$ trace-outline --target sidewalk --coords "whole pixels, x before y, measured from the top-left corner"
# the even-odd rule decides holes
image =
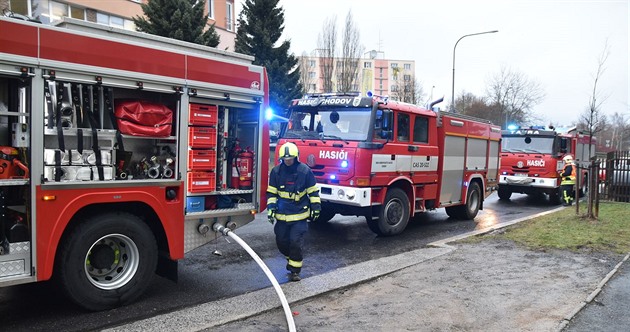
[[[603,287],[602,295],[617,294],[617,288],[630,289],[628,273],[614,273],[627,264],[620,263],[625,257],[563,252],[535,252],[519,247],[508,241],[482,241],[478,243],[466,243],[448,244],[466,236],[459,236],[432,244],[433,248],[421,249],[389,257],[345,267],[325,274],[304,279],[298,283],[283,283],[282,287],[292,310],[298,331],[361,330],[390,331],[394,330],[469,331],[559,331],[568,326],[568,331],[587,331],[593,319],[587,313]],[[108,330],[113,331],[234,331],[275,331],[287,329],[286,319],[274,289],[270,288],[154,317]],[[625,316],[630,303],[629,291],[624,298],[614,300],[610,305],[618,308],[617,314]],[[627,318],[606,318],[606,325],[597,324],[597,331],[607,331],[610,321],[627,322]],[[471,233],[467,236],[492,231],[484,230]],[[506,223],[495,228],[506,227]]]

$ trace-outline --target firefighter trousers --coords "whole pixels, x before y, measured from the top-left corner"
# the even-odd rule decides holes
[[[564,184],[562,185],[561,186],[562,192],[563,198],[562,196],[562,201],[564,205],[571,205],[574,199],[574,184]]]
[[[276,238],[276,243],[279,250],[285,257],[287,260],[287,270],[291,272],[300,273],[302,266],[303,255],[302,250],[304,236],[308,228],[307,221],[305,220],[287,222],[279,220],[275,223],[274,231]]]

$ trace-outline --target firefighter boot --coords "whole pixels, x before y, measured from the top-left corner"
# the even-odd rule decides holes
[[[301,279],[299,275],[299,273],[295,272],[291,272],[289,276],[289,280],[292,281],[300,281]]]

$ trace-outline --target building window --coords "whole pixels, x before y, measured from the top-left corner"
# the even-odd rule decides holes
[[[310,85],[309,91],[314,92],[316,92],[316,84],[310,84],[309,87]]]
[[[96,19],[97,23],[114,27],[127,29],[128,30],[135,30],[135,23],[131,20],[124,19],[120,17],[106,14],[105,13],[97,12],[96,16],[97,20]]]
[[[364,68],[372,68],[372,63],[370,62],[364,62]]]
[[[404,75],[404,81],[411,81],[411,75]]]
[[[30,0],[24,1],[26,0],[10,0],[9,3],[9,9],[14,13],[29,16],[31,15],[29,10],[31,7]]]
[[[226,1],[226,6],[227,10],[226,15],[226,30],[231,31],[233,31],[233,3],[229,1],[227,3]],[[208,1],[211,2],[211,0]]]
[[[314,67],[316,66],[316,61],[314,60],[309,60],[309,67],[313,68]]]
[[[411,64],[404,64],[404,69],[407,70],[411,70]]]
[[[61,3],[53,1],[51,1],[50,4],[50,15],[51,21],[54,21],[61,20],[62,17],[65,17],[69,16],[68,13],[68,5],[66,4]]]
[[[396,81],[398,80],[398,77],[395,73],[392,78],[395,82]]]
[[[398,64],[396,63],[391,63],[391,68],[398,68]]]
[[[208,12],[208,16],[209,18],[214,20],[214,2],[213,0],[210,0],[206,1]]]
[[[311,71],[309,73],[308,71],[308,76],[311,80],[312,79],[316,77],[316,73]]]
[[[383,68],[381,68],[383,67],[379,68],[379,76],[382,77],[383,77]]]
[[[392,85],[391,87],[391,91],[393,92],[397,92],[398,90],[398,86],[396,85]]]

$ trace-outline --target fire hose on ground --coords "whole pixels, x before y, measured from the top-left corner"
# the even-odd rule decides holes
[[[296,328],[292,313],[287,300],[279,284],[271,272],[261,259],[244,241],[228,228],[216,222],[212,227],[215,232],[219,232],[232,238],[247,251],[249,255],[253,258],[264,272],[272,284],[281,302],[290,332],[295,332]]]

